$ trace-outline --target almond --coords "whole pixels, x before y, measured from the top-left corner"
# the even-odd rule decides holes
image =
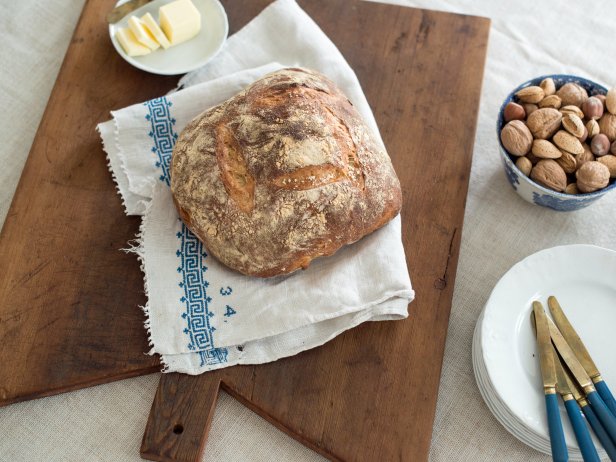
[[[538,103],[544,98],[545,94],[542,88],[538,86],[528,86],[518,91],[515,95],[521,102],[526,103]]]
[[[599,125],[597,121],[597,120],[592,119],[587,122],[586,126],[588,133],[588,138],[592,138],[600,132]]]
[[[572,183],[566,186],[565,193],[575,195],[575,194],[579,194],[579,191],[576,183]]]
[[[562,156],[561,151],[555,146],[550,141],[541,139],[535,139],[532,144],[532,148],[531,152],[536,156],[543,159],[556,159]]]
[[[542,80],[540,84],[540,86],[544,91],[545,95],[548,96],[552,95],[556,92],[555,83],[553,79],[551,78],[547,78],[543,80]]]
[[[572,113],[576,115],[580,118],[582,119],[584,118],[584,114],[582,110],[576,106],[572,105],[568,105],[560,108],[560,111],[563,115]]]
[[[578,170],[584,163],[588,162],[596,160],[595,159],[594,155],[593,155],[589,146],[585,143],[584,142],[583,147],[584,152],[583,153],[576,156],[577,166]]]
[[[616,114],[616,88],[611,88],[607,93],[605,102],[607,110],[612,114]]]
[[[521,172],[526,176],[529,176],[533,166],[532,162],[526,157],[519,157],[516,161],[515,165],[516,165]]]
[[[577,162],[576,157],[569,153],[565,151],[561,151],[562,155],[561,157],[556,159],[556,161],[567,174],[574,173],[577,169]]]
[[[570,153],[575,155],[582,154],[584,151],[582,144],[576,137],[567,132],[563,130],[559,130],[554,136],[553,141],[559,148]]]
[[[559,96],[555,95],[549,95],[551,96],[547,96],[538,103],[538,107],[541,108],[552,107],[550,108],[559,109],[561,106],[561,100]]]
[[[562,123],[563,127],[571,134],[577,138],[583,137],[585,128],[581,118],[574,114],[567,114],[563,116]]]

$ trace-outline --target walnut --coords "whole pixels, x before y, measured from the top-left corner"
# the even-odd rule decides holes
[[[563,115],[558,110],[551,108],[543,108],[536,110],[529,115],[527,119],[527,126],[535,138],[542,139],[549,139],[560,127]]]
[[[550,189],[560,192],[564,191],[567,185],[567,177],[565,172],[556,161],[549,159],[542,160],[536,164],[531,173],[531,179],[540,184]]]
[[[608,138],[610,142],[616,141],[616,115],[606,112],[599,121],[600,134],[601,133],[605,134]]]
[[[512,120],[504,126],[501,132],[501,140],[505,148],[511,155],[519,157],[525,155],[530,151],[533,139],[533,137],[527,126],[521,120]]]
[[[587,162],[579,168],[576,173],[577,185],[580,192],[585,193],[590,193],[606,187],[608,185],[610,178],[610,171],[607,166],[597,161],[590,162]]]
[[[563,85],[556,93],[560,97],[562,102],[562,106],[572,105],[576,106],[580,108],[584,102],[588,99],[588,95],[586,90],[581,86],[575,83],[570,82]]]

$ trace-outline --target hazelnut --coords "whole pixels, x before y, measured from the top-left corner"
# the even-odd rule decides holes
[[[616,114],[616,88],[612,88],[607,92],[605,101],[606,109],[612,114]]]
[[[616,141],[615,141],[613,142],[612,142],[610,150],[611,154],[612,154],[616,155]]]
[[[532,162],[526,157],[520,157],[516,160],[515,164],[520,171],[526,176],[529,176],[533,166]]]
[[[581,119],[577,115],[573,114],[567,114],[563,116],[562,123],[563,127],[571,134],[577,138],[581,138],[584,134],[584,125]]]
[[[531,152],[529,152],[526,156],[531,162],[532,165],[536,165],[542,159],[538,157]]]
[[[587,99],[582,105],[582,110],[586,119],[591,119],[596,120],[602,117],[604,111],[603,102],[599,99],[594,96]]]
[[[576,183],[570,183],[565,189],[565,193],[574,195],[579,194],[578,188]]]
[[[527,126],[521,120],[512,120],[504,126],[501,132],[501,140],[505,148],[511,155],[520,157],[525,155],[530,151],[533,139],[532,135]]]
[[[610,178],[614,179],[615,177],[616,179],[616,156],[614,155],[607,155],[598,159],[598,163],[599,162],[604,165],[607,166],[610,173]]]
[[[561,98],[556,95],[549,95],[551,96],[547,96],[538,103],[538,107],[541,108],[551,107],[552,108],[559,109],[561,106]]]
[[[578,170],[584,163],[588,162],[596,160],[595,159],[594,155],[592,153],[588,144],[584,143],[583,148],[584,152],[576,156],[577,166]]]
[[[555,191],[563,192],[567,185],[567,177],[565,171],[553,160],[548,159],[539,161],[531,172],[531,179],[540,184]]]
[[[580,192],[585,193],[590,193],[606,187],[608,185],[610,177],[610,172],[607,166],[599,162],[596,161],[592,162],[587,162],[578,169],[576,173],[577,185]]]
[[[575,83],[570,82],[565,84],[559,88],[556,94],[561,98],[563,106],[572,105],[579,107],[581,107],[584,102],[588,97],[586,90],[581,86]]]
[[[606,112],[599,120],[599,124],[600,132],[606,135],[612,143],[616,138],[616,115]]]
[[[526,123],[535,138],[542,139],[549,139],[560,127],[563,115],[558,110],[551,108],[542,108],[535,111],[528,115]]]
[[[586,127],[588,133],[588,137],[592,139],[594,136],[600,132],[599,125],[597,121],[593,119],[592,119],[587,122]]]
[[[507,123],[512,120],[524,120],[526,117],[526,113],[523,107],[518,104],[513,102],[509,102],[506,106],[504,110],[504,119]]]
[[[590,146],[592,153],[596,156],[604,156],[609,152],[610,148],[610,143],[606,135],[601,133],[596,135],[592,138]]]
[[[555,83],[553,79],[551,78],[547,78],[543,80],[542,80],[540,84],[540,86],[543,90],[546,96],[548,96],[552,95],[556,92]]]
[[[521,102],[526,103],[536,103],[540,102],[544,98],[545,94],[542,88],[538,86],[528,86],[516,92],[516,96]]]
[[[536,104],[528,103],[527,103],[522,104],[522,105],[526,113],[527,118],[530,114],[538,109],[538,107]]]

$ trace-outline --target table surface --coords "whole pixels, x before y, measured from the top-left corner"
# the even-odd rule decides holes
[[[616,193],[587,209],[573,213],[559,213],[525,203],[511,189],[501,168],[494,125],[499,105],[510,89],[531,77],[549,73],[569,73],[587,77],[609,86],[616,84],[616,66],[611,59],[613,39],[612,19],[616,13],[616,4],[605,1],[586,5],[573,3],[562,9],[557,1],[492,2],[484,0],[453,5],[446,0],[394,0],[399,4],[492,17],[492,25],[461,249],[432,442],[431,460],[483,460],[540,461],[549,459],[527,447],[506,432],[491,415],[476,388],[471,363],[471,341],[475,322],[494,284],[515,262],[543,248],[572,243],[589,243],[616,249]],[[0,408],[0,461],[99,460],[139,460],[140,441],[159,376],[154,374]],[[84,0],[26,0],[14,3],[9,14],[0,16],[0,36],[3,40],[3,65],[0,69],[0,137],[0,224],[4,219]],[[274,460],[309,461],[322,459],[291,439],[223,393],[219,400],[204,461]]]

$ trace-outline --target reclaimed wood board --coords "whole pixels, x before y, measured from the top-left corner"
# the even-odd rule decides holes
[[[417,299],[409,306],[410,316],[406,321],[367,323],[345,333],[323,346],[270,364],[234,367],[196,376],[163,374],[158,388],[142,442],[141,457],[159,461],[197,461],[203,452],[219,389],[223,389],[287,433],[332,460],[367,461],[427,461],[457,263],[489,28],[487,19],[363,2],[322,0],[299,2],[337,45],[356,72],[370,102],[403,189],[402,233],[407,259]],[[244,5],[254,15],[265,2],[251,2]]]
[[[314,350],[267,365],[235,367],[197,377],[163,375],[143,440],[142,455],[157,460],[195,460],[203,447],[219,386],[284,430],[329,458],[344,460],[422,460],[427,458],[454,282],[469,175],[489,25],[487,19],[348,0],[307,0],[299,2],[337,45],[356,72],[368,98],[401,181],[404,197],[403,238],[416,297],[408,321],[365,324]],[[178,78],[150,75],[131,67],[118,56],[110,43],[104,18],[115,0],[87,1],[50,98],[0,236],[0,406],[155,371],[161,368],[157,359],[143,354],[148,348],[140,306],[146,302],[137,259],[120,251],[138,230],[139,219],[125,216],[107,167],[95,124],[108,119],[110,111],[163,94],[174,86]],[[269,0],[233,1],[224,1],[233,33],[255,16]]]

